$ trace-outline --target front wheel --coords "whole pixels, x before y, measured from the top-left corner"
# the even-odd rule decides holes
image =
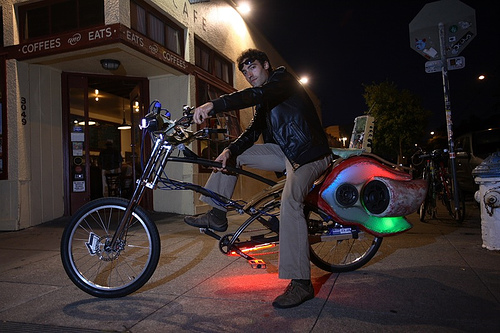
[[[160,257],[160,240],[157,228],[147,215],[145,211],[139,206],[134,209],[130,223],[113,248],[109,247],[112,238],[128,206],[128,201],[120,198],[103,198],[89,202],[78,210],[64,230],[61,241],[61,255],[62,263],[67,274],[74,284],[84,291],[93,296],[109,298],[125,296],[137,290],[147,282],[155,270]]]
[[[359,231],[358,238],[350,237],[342,240],[332,237],[327,234],[334,232],[345,227],[333,221],[324,219],[317,208],[305,207],[305,215],[310,231],[309,235],[310,241],[310,259],[313,264],[326,271],[335,273],[353,271],[363,266],[371,260],[378,250],[384,238],[371,235],[363,231]]]
[[[430,203],[433,199],[433,193],[434,189],[433,184],[430,178],[430,173],[426,170],[428,169],[424,169],[424,173],[423,177],[426,181],[428,186],[426,196],[419,209],[419,219],[421,222],[425,222],[425,220],[426,214],[430,216],[431,217],[435,217],[435,211],[434,206],[436,206]]]

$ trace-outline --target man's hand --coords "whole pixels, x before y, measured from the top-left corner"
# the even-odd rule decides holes
[[[213,104],[212,102],[208,102],[194,109],[194,112],[193,119],[197,124],[201,124],[205,119],[209,118],[208,114],[213,108]]]
[[[221,162],[222,164],[222,168],[214,168],[215,171],[222,171],[226,169],[226,165],[228,160],[229,160],[230,156],[231,155],[229,150],[228,149],[224,149],[220,155],[214,160],[217,162]]]

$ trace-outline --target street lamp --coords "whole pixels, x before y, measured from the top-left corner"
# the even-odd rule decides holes
[[[239,13],[243,15],[248,14],[251,10],[251,9],[250,5],[246,2],[242,2],[236,7]]]

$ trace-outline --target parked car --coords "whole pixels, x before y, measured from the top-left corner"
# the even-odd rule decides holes
[[[478,185],[474,181],[472,174],[472,170],[477,166],[482,163],[484,159],[493,153],[500,150],[500,128],[494,128],[496,129],[491,129],[467,133],[459,137],[455,140],[456,162],[456,167],[457,179],[460,188],[464,191],[473,193],[478,189]]]

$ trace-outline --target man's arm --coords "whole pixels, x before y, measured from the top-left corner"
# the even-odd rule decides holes
[[[200,124],[206,119],[210,117],[209,115],[210,111],[212,111],[214,107],[214,105],[212,102],[208,102],[194,109],[194,112],[193,119],[195,123]]]

